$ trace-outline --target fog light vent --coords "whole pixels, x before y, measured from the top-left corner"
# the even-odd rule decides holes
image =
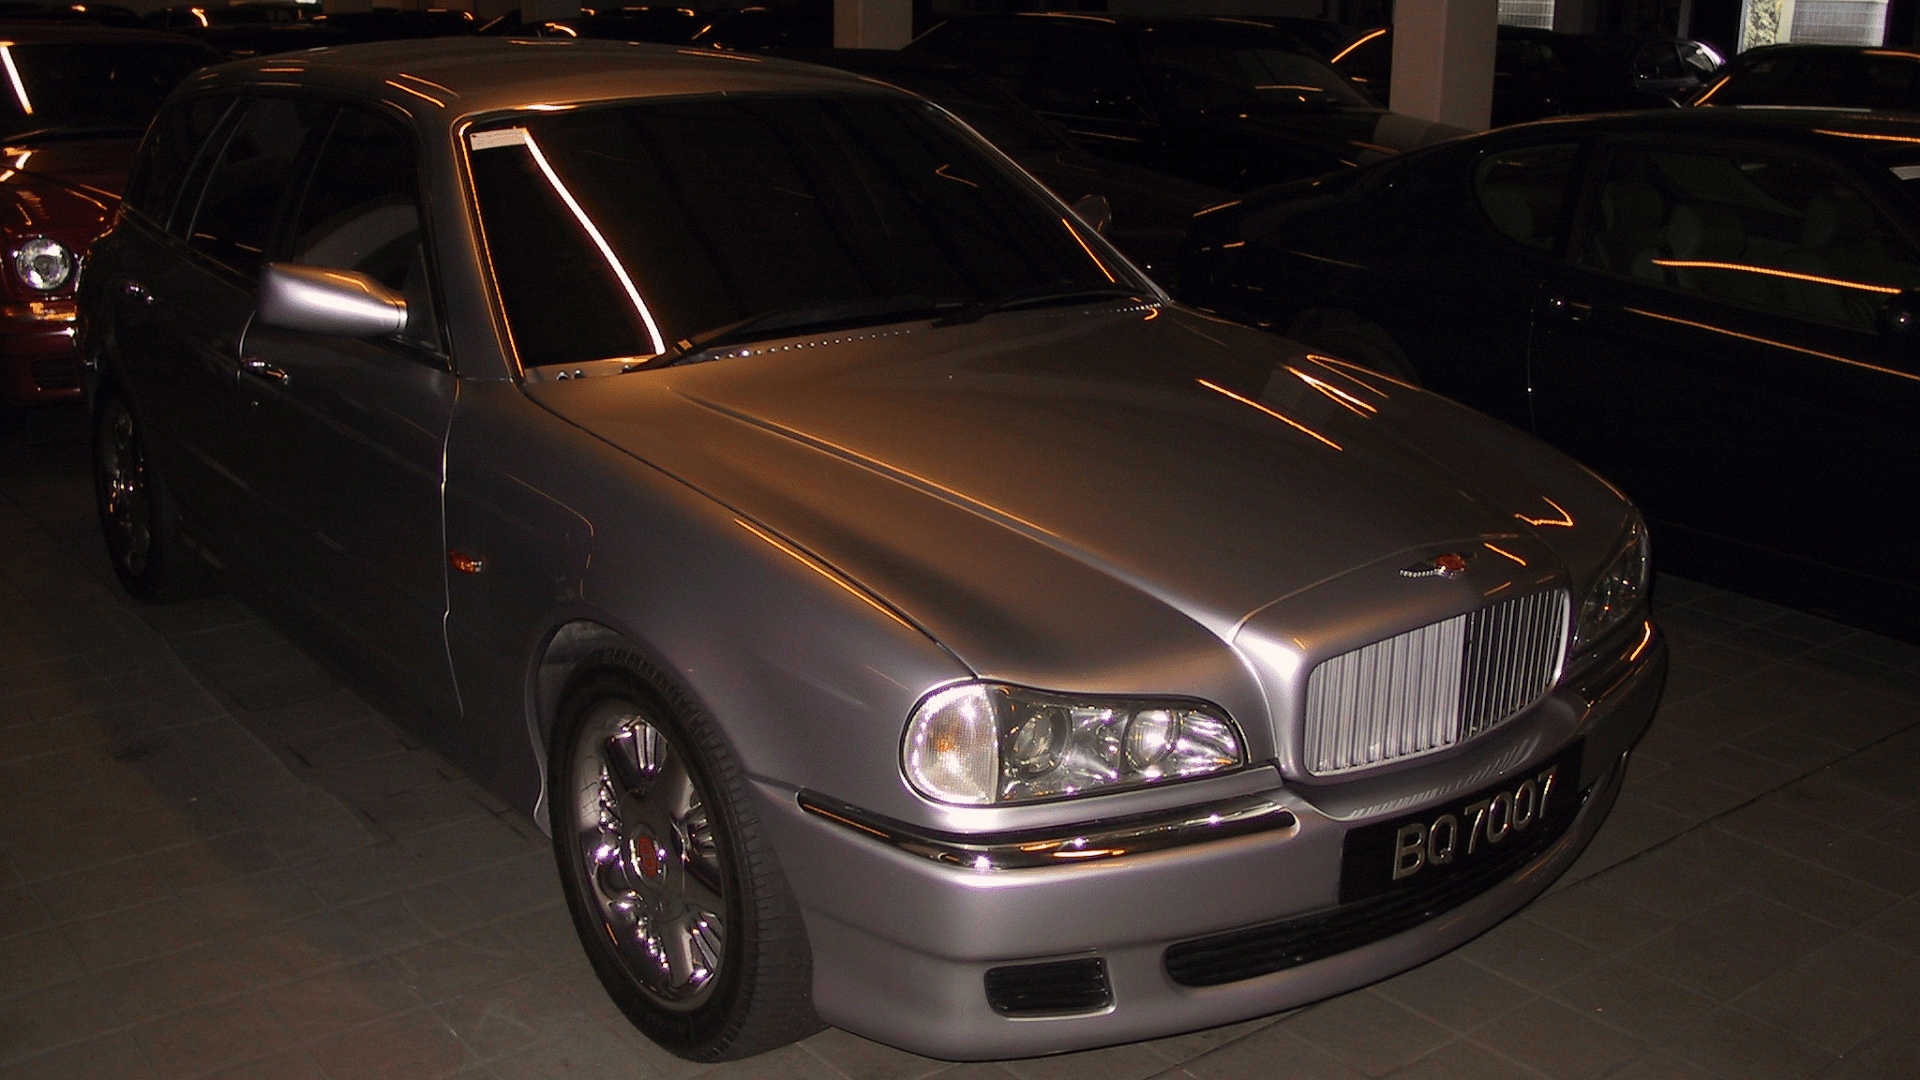
[[[991,1007],[1001,1015],[1022,1017],[1082,1014],[1102,1011],[1113,1003],[1104,958],[1081,959],[1005,966],[989,970],[985,977],[986,994]]]

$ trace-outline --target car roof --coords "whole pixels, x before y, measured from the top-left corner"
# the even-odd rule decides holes
[[[188,78],[191,89],[243,86],[305,87],[387,102],[412,115],[423,127],[445,126],[462,117],[534,106],[698,94],[837,89],[894,92],[849,73],[764,57],[652,44],[576,39],[467,37],[406,40],[339,46],[223,64]]]

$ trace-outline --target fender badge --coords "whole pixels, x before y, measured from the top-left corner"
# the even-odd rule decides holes
[[[1399,573],[1407,578],[1421,578],[1438,577],[1448,579],[1456,578],[1465,573],[1470,556],[1466,553],[1448,552],[1419,563],[1400,568]]]

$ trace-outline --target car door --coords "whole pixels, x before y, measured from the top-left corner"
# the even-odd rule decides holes
[[[244,562],[273,544],[274,519],[250,477],[246,433],[255,421],[239,381],[241,339],[252,316],[257,269],[324,109],[282,98],[245,99],[229,112],[230,101],[207,99],[169,112],[179,130],[159,133],[187,145],[204,136],[214,120],[225,117],[199,151],[179,150],[194,164],[167,212],[165,233],[136,226],[120,281],[109,284],[121,317],[115,322],[120,354],[149,426],[160,435],[161,472],[180,499],[198,536],[212,544],[223,561]]]
[[[1920,470],[1920,368],[1913,333],[1887,325],[1888,309],[1912,311],[1906,292],[1920,284],[1920,258],[1865,179],[1803,154],[1745,145],[1715,146],[1679,140],[1622,142],[1611,150],[1597,179],[1578,255],[1543,294],[1529,366],[1538,433],[1616,482],[1646,510],[1673,569],[1777,583],[1776,596],[1823,611],[1833,589],[1902,600],[1910,627],[1917,583],[1908,555],[1920,515],[1911,494]]]
[[[414,712],[441,718],[458,712],[443,634],[446,598],[440,498],[444,449],[458,383],[442,350],[424,235],[413,137],[400,123],[373,112],[343,106],[333,117],[313,160],[311,173],[289,218],[284,247],[287,261],[366,274],[406,297],[408,327],[393,339],[365,340],[278,329],[256,322],[247,330],[238,376],[254,422],[250,428],[250,476],[266,501],[295,528],[282,570],[303,579],[293,591],[330,639],[346,643],[352,659],[366,665],[379,682],[406,697]]]

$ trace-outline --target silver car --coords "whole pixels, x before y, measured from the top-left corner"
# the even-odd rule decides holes
[[[155,120],[117,222],[84,271],[82,346],[91,374],[99,505],[112,564],[134,595],[164,601],[227,582],[346,672],[367,695],[548,828],[580,940],[610,994],[641,1029],[678,1054],[706,1061],[761,1052],[831,1024],[926,1055],[983,1060],[1100,1046],[1265,1015],[1379,979],[1468,941],[1539,893],[1599,829],[1658,694],[1666,650],[1646,611],[1646,542],[1635,509],[1591,473],[1505,426],[1381,376],[1176,306],[1078,217],[947,113],[893,88],[845,74],[754,58],[592,42],[473,40],[350,47],[228,65],[189,80]]]

